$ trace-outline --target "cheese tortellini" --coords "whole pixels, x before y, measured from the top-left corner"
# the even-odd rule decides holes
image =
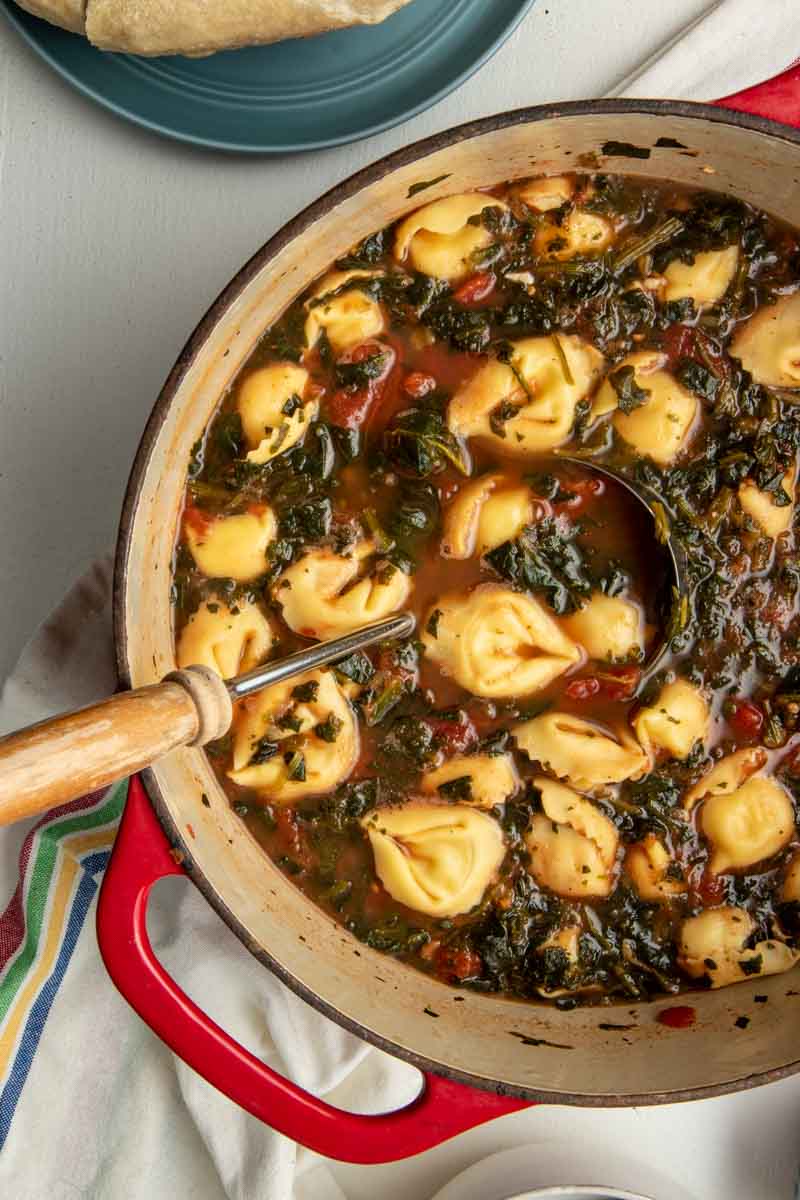
[[[241,702],[234,720],[232,768],[227,774],[237,785],[253,789],[266,800],[278,804],[290,804],[306,796],[327,793],[346,780],[355,766],[359,750],[358,726],[351,707],[330,671],[314,671],[271,687]]]
[[[540,792],[543,812],[535,812],[524,838],[531,857],[530,871],[539,885],[563,897],[575,899],[608,896],[615,886],[616,857],[619,839],[615,825],[591,801],[559,783],[543,778],[535,778],[534,783]]]
[[[465,559],[486,553],[507,541],[515,538],[534,519],[534,503],[530,489],[526,484],[509,481],[500,473],[491,473],[465,483],[445,509],[440,549],[444,558]]]
[[[367,814],[361,821],[372,846],[376,872],[384,887],[394,899],[414,910],[437,918],[450,918],[469,911],[480,902],[488,886],[494,881],[506,851],[502,830],[495,820],[473,807],[424,803],[412,801],[399,806],[380,809]]]
[[[726,293],[736,272],[739,259],[739,248],[735,244],[723,249],[696,253],[693,264],[687,264],[678,259],[673,260],[664,271],[665,285],[663,299],[668,302],[691,298],[698,309],[717,303]]]
[[[697,741],[706,741],[710,725],[710,713],[708,705],[700,689],[685,679],[677,679],[663,687],[653,704],[642,708],[635,717],[633,724],[636,735],[642,746],[649,752],[665,751],[671,758],[686,759]]]
[[[613,369],[612,374],[628,367],[632,368],[636,386],[649,393],[642,403],[625,413],[619,406],[619,397],[608,377],[597,392],[591,413],[593,419],[612,412],[615,430],[638,454],[649,457],[662,466],[674,461],[689,440],[699,409],[697,397],[685,388],[664,368],[668,358],[661,351],[645,350],[632,353]]]
[[[614,239],[614,227],[607,218],[579,209],[573,209],[560,224],[550,220],[543,223],[536,232],[534,239],[534,249],[537,254],[560,260],[568,260],[579,255],[584,256],[598,255],[605,251]]]
[[[513,757],[509,754],[456,755],[439,767],[424,773],[421,780],[421,788],[424,793],[437,794],[444,799],[456,799],[463,802],[468,802],[479,808],[490,808],[503,803],[517,793],[520,787],[520,779]]]
[[[551,176],[532,180],[517,186],[515,192],[519,199],[530,209],[536,212],[547,212],[561,207],[572,199],[575,189],[575,185],[571,179],[565,176]]]
[[[800,290],[781,298],[773,305],[766,305],[758,309],[754,315],[739,328],[730,344],[730,354],[739,360],[756,382],[771,387],[794,389],[800,388]]]
[[[177,648],[177,664],[180,669],[193,665],[208,666],[226,679],[250,670],[265,661],[274,643],[273,631],[268,620],[257,605],[249,601],[239,599],[233,609],[220,599],[204,601],[189,618],[178,639]]]
[[[341,354],[384,331],[385,321],[380,304],[357,285],[353,284],[353,280],[377,278],[378,272],[355,269],[330,273],[323,278],[305,305],[307,316],[305,324],[305,336],[308,347],[313,349],[324,329],[334,353]]]
[[[318,413],[318,403],[314,400],[304,401],[303,397],[309,376],[305,369],[292,363],[276,363],[256,370],[245,378],[238,390],[237,405],[246,442],[250,448],[246,456],[247,461],[257,464],[263,464],[300,442]]]
[[[537,600],[498,584],[485,583],[468,593],[449,593],[441,597],[425,622],[422,638],[427,656],[464,688],[476,695],[494,699],[527,696],[543,688],[581,660],[580,650],[562,631],[546,610]]]
[[[478,437],[506,454],[527,456],[556,448],[568,438],[573,426],[578,403],[588,395],[604,366],[604,356],[587,342],[575,335],[555,334],[551,336],[529,338],[511,344],[509,364],[492,359],[459,388],[449,405],[448,424],[457,437]]]
[[[249,582],[264,574],[267,569],[267,547],[276,539],[277,523],[273,510],[268,506],[264,505],[247,512],[230,516],[210,516],[198,521],[196,512],[185,523],[186,542],[199,570],[209,578],[231,578],[238,582]]]
[[[728,796],[741,786],[754,774],[764,766],[767,760],[766,751],[760,747],[751,747],[734,752],[720,760],[688,790],[683,799],[683,807],[690,811],[697,802],[711,796]]]
[[[795,833],[794,807],[786,789],[774,779],[758,773],[767,761],[766,752],[759,746],[738,751],[719,761],[684,797],[684,806],[690,810],[697,802],[703,802],[698,825],[711,847],[710,869],[715,875],[740,870],[773,856],[789,842]]]
[[[454,282],[468,273],[477,253],[492,242],[492,234],[479,223],[471,224],[469,218],[478,218],[485,208],[507,209],[507,204],[489,195],[481,193],[466,193],[437,200],[415,211],[397,227],[394,254],[397,261],[427,275]]]
[[[312,548],[282,573],[273,588],[274,597],[281,605],[283,618],[292,630],[306,637],[327,638],[343,634],[370,622],[387,616],[401,608],[408,598],[413,586],[410,577],[392,564],[376,558],[376,545],[369,539],[358,542],[340,555],[327,547]]]
[[[562,620],[562,626],[573,639],[582,646],[590,658],[600,660],[616,660],[627,659],[644,650],[644,621],[642,612],[639,606],[621,597],[611,597],[596,591],[578,611]]]
[[[649,758],[632,737],[624,731],[617,736],[599,726],[565,712],[550,711],[517,726],[513,731],[517,745],[535,762],[575,787],[587,790],[608,784],[641,777],[649,768]]]
[[[642,900],[653,903],[664,903],[687,891],[687,885],[669,852],[655,834],[649,832],[642,840],[629,848],[625,861],[625,872]]]
[[[796,465],[785,473],[781,482],[782,489],[790,499],[788,504],[776,504],[774,494],[761,491],[752,480],[746,479],[739,485],[738,498],[743,511],[751,518],[764,534],[773,539],[788,531],[793,524],[795,509],[797,474]]]
[[[788,793],[775,779],[762,775],[755,775],[730,794],[716,794],[705,799],[700,813],[700,826],[711,847],[710,870],[714,874],[740,870],[772,857],[791,840],[795,832],[794,809]]]
[[[746,910],[729,905],[708,909],[685,920],[682,925],[678,951],[678,963],[690,977],[699,979],[707,976],[713,989],[760,975],[778,974],[790,969],[798,959],[798,954],[781,941],[771,938],[763,940],[752,946],[748,944],[755,927],[753,919]]]

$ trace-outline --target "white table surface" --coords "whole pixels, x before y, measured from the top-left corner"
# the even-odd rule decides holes
[[[127,125],[70,90],[0,21],[0,673],[2,681],[30,633],[92,558],[111,547],[128,470],[148,412],[181,345],[209,303],[238,268],[285,220],[333,183],[394,148],[467,119],[527,104],[605,94],[711,4],[705,0],[539,0],[518,31],[488,66],[452,96],[407,124],[354,146],[281,159],[233,157],[182,147]],[[337,1167],[337,1177],[351,1200],[426,1200],[455,1173],[489,1153],[529,1141],[570,1138],[579,1156],[595,1144],[609,1146],[658,1168],[702,1200],[790,1200],[800,1149],[800,1083],[794,1079],[735,1097],[656,1110],[570,1111],[542,1108],[505,1118],[403,1165],[373,1168]]]

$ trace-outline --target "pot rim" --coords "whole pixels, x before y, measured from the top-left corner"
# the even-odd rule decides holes
[[[481,134],[562,117],[635,114],[687,118],[738,127],[800,145],[800,130],[768,119],[707,103],[668,100],[600,99],[528,106],[484,117],[441,131],[387,154],[339,182],[289,220],[255,252],[212,303],[181,350],[155,402],[138,445],[126,487],[116,542],[112,596],[113,637],[119,685],[130,688],[125,600],[134,518],[151,456],[170,407],[181,382],[226,310],[234,303],[253,277],[295,238],[342,201],[418,159]],[[588,1107],[624,1107],[663,1104],[715,1097],[777,1081],[800,1071],[800,1060],[716,1084],[664,1092],[647,1092],[625,1095],[602,1094],[592,1095],[518,1087],[439,1063],[402,1046],[363,1025],[323,999],[273,957],[266,948],[255,946],[238,918],[195,863],[193,854],[173,819],[153,772],[147,769],[140,773],[153,809],[172,846],[180,851],[186,874],[233,933],[255,958],[306,1003],[356,1036],[419,1069],[468,1086],[537,1103],[566,1104]]]

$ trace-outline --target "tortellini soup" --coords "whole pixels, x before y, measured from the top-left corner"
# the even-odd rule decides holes
[[[416,615],[416,633],[274,687],[236,705],[232,730],[206,750],[231,804],[279,869],[357,939],[443,981],[560,1006],[640,1000],[699,987],[744,986],[793,967],[800,955],[800,561],[795,536],[800,426],[800,241],[794,232],[731,198],[612,175],[521,178],[486,192],[468,192],[450,179],[392,227],[375,233],[331,265],[263,336],[192,452],[173,578],[176,662],[209,666],[225,677],[404,609]],[[688,591],[677,596],[663,543],[669,532],[688,565]],[[603,464],[649,489],[654,517],[616,480],[591,468]]]

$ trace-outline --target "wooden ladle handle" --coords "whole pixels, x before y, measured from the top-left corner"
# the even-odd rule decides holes
[[[206,667],[195,666],[168,674],[161,683],[120,694],[77,711],[51,718],[0,739],[0,826],[52,808],[130,775],[181,745],[202,745],[226,733],[233,717],[231,702],[223,680]]]

